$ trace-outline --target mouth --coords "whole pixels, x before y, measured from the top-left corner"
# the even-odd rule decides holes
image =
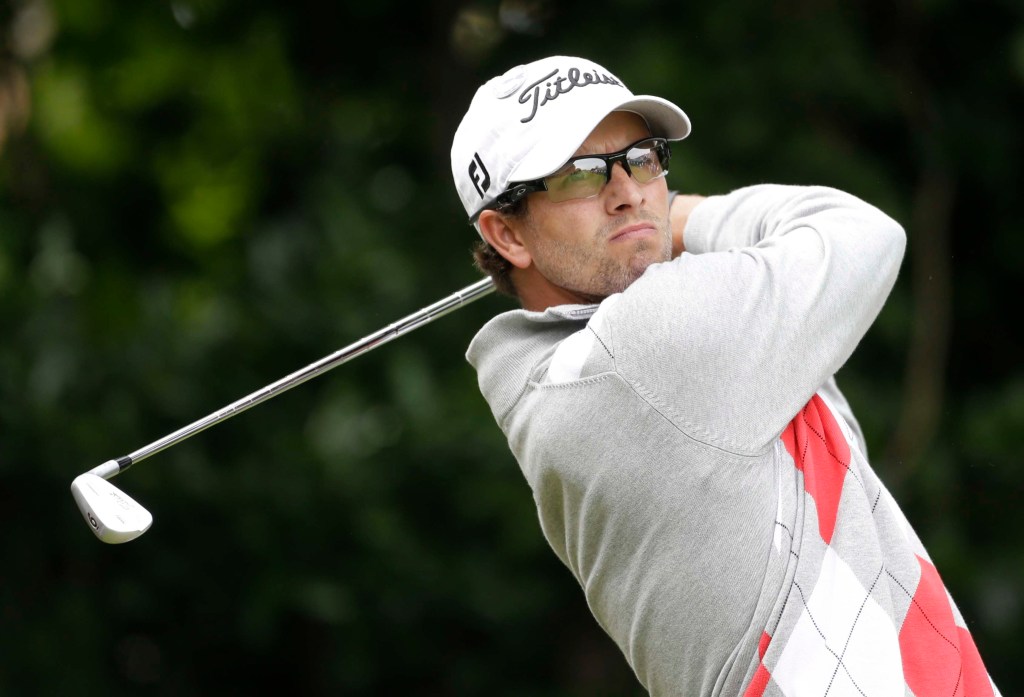
[[[618,230],[609,238],[609,242],[627,241],[647,236],[656,232],[656,226],[649,222],[642,222],[624,227]]]

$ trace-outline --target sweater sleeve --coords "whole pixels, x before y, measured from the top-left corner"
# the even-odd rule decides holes
[[[741,455],[762,452],[814,393],[844,364],[876,317],[896,279],[906,241],[902,228],[878,209],[850,195],[830,188],[760,185],[707,199],[694,209],[686,229],[686,252],[670,262],[656,265],[627,290],[606,300],[595,330],[614,357],[617,371],[650,403],[695,440]]]

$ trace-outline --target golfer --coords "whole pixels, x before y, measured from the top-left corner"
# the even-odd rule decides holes
[[[578,581],[599,624],[614,640],[651,695],[998,695],[961,615],[916,534],[868,462],[861,429],[833,378],[871,325],[895,282],[906,242],[902,227],[872,205],[830,188],[759,185],[708,198],[670,194],[666,185],[671,143],[691,133],[684,111],[659,97],[633,95],[613,73],[586,59],[556,56],[511,69],[480,87],[453,139],[452,166],[458,193],[481,238],[476,262],[524,308],[499,315],[483,326],[467,351],[483,393],[533,491],[544,537]]]

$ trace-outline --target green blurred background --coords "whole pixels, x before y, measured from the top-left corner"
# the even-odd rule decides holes
[[[1024,376],[1018,327],[1024,253],[1020,193],[1024,172],[1024,5],[1009,1],[830,2],[733,0],[698,4],[654,0],[334,3],[221,0],[15,0],[0,9],[0,497],[5,525],[0,572],[0,695],[270,694],[284,686],[290,694],[635,695],[641,692],[616,648],[597,628],[575,583],[542,541],[528,488],[479,394],[463,353],[476,328],[511,302],[486,299],[142,463],[115,482],[155,513],[153,530],[127,546],[104,546],[88,532],[67,490],[75,474],[130,452],[477,279],[468,252],[474,239],[451,183],[448,152],[454,130],[477,84],[515,64],[553,53],[585,55],[606,65],[636,91],[669,97],[690,113],[695,134],[675,148],[670,185],[705,195],[765,181],[835,185],[873,202],[905,224],[911,240],[893,297],[839,380],[862,420],[876,467],[922,535],[1005,695],[1022,694],[1024,638],[1021,453],[1024,445]]]

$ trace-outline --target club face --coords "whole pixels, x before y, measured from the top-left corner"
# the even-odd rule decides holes
[[[92,473],[78,475],[71,485],[71,489],[76,502],[84,518],[95,535],[103,542],[114,544],[130,541],[144,533],[152,524],[152,516],[147,510],[107,481]]]

